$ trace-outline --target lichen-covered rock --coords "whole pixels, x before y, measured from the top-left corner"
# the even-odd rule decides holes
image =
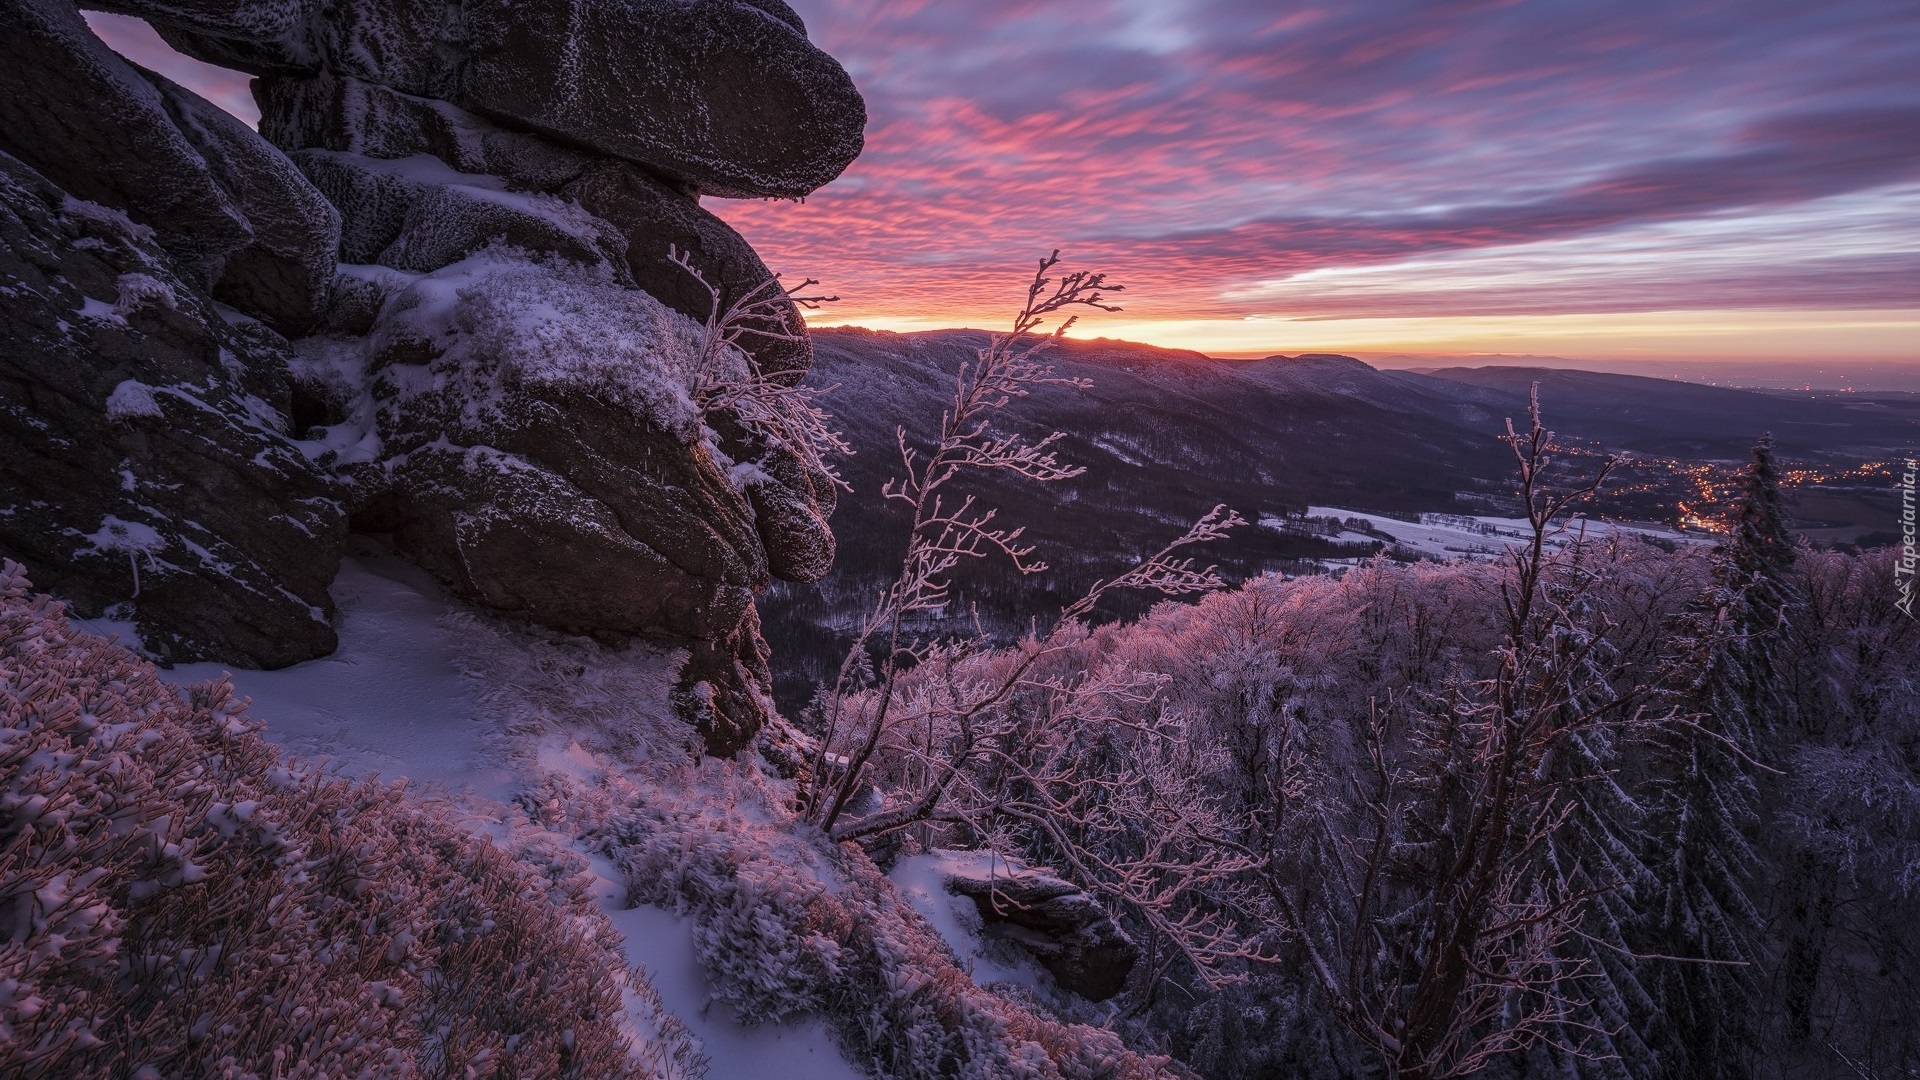
[[[207,170],[245,218],[251,234],[248,244],[229,254],[213,287],[213,297],[266,320],[283,333],[298,334],[310,329],[325,309],[339,245],[340,215],[331,203],[313,187],[287,157],[221,109],[155,73],[136,68],[157,89],[174,124],[205,161]]]
[[[285,342],[259,323],[228,321],[179,273],[149,231],[106,207],[79,201],[11,156],[0,155],[0,462],[0,548],[89,616],[125,604],[150,651],[169,661],[211,659],[272,668],[327,654],[336,646],[327,587],[337,568],[347,525],[338,487],[281,430],[290,395]]]

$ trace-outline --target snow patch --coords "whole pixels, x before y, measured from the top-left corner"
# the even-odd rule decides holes
[[[154,396],[154,388],[136,379],[127,379],[117,384],[106,400],[106,414],[110,420],[124,421],[139,417],[160,417],[164,412]]]
[[[122,318],[147,307],[160,307],[169,310],[177,309],[178,301],[173,289],[166,283],[148,274],[139,272],[128,272],[120,275],[116,280],[117,298],[112,310],[114,314]]]
[[[93,543],[92,550],[76,553],[83,554],[106,552],[153,555],[166,548],[166,539],[152,526],[138,522],[130,522],[110,514],[104,517],[97,531],[83,537]]]
[[[453,393],[468,426],[485,426],[508,419],[509,403],[522,388],[579,392],[631,411],[693,442],[698,438],[700,412],[689,394],[688,377],[698,356],[703,327],[640,291],[619,286],[604,267],[585,267],[562,260],[542,262],[512,248],[494,246],[415,281],[388,302],[371,341],[373,356],[401,343],[429,346],[440,354],[421,372],[382,371],[401,398],[442,391]]]

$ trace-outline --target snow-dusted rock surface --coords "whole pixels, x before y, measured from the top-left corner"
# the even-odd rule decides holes
[[[858,155],[863,145],[864,105],[849,76],[787,21],[738,0],[470,0],[463,7],[469,57],[451,99],[457,104],[594,147],[604,153],[650,166],[706,194],[730,197],[801,197],[833,179]],[[529,26],[551,28],[549,33],[527,34]]]
[[[272,78],[346,77],[437,100],[653,169],[704,194],[732,197],[800,197],[833,180],[863,148],[864,103],[841,65],[807,41],[801,21],[784,3],[717,0],[468,0],[455,4],[376,0],[299,4],[284,0],[206,6],[167,0],[117,0],[109,9],[150,19],[174,46],[202,60],[271,77],[264,96],[273,101]]]
[[[247,244],[252,236],[245,215],[212,173],[202,155],[174,123],[161,92],[134,67],[102,44],[67,0],[3,0],[0,11],[0,150],[26,162],[72,195],[122,209],[155,232],[162,246],[187,262],[210,283],[223,258]]]
[[[393,535],[398,546],[464,598],[575,632],[638,634],[684,646],[690,654],[684,683],[695,717],[716,752],[745,740],[767,675],[751,595],[768,581],[768,567],[751,506],[688,392],[687,378],[700,344],[700,327],[641,292],[621,287],[605,272],[558,261],[534,262],[507,249],[491,250],[413,281],[387,302],[369,343],[367,369],[382,457],[379,491],[359,512],[362,528]]]
[[[206,168],[246,220],[251,236],[246,244],[226,256],[212,290],[215,298],[268,321],[282,333],[297,334],[310,330],[326,306],[340,241],[340,214],[284,155],[226,112],[154,72],[139,71],[157,89],[175,126],[206,163]]]
[[[15,159],[0,154],[0,473],[0,549],[27,564],[40,582],[90,613],[127,603],[155,655],[178,661],[211,657],[270,668],[325,654],[335,646],[327,587],[336,569],[346,524],[340,484],[303,454],[283,430],[290,403],[287,345],[264,327],[217,311],[209,299],[180,277],[150,231],[97,204],[78,201]]]
[[[56,556],[127,568],[72,575],[84,606],[134,600],[149,641],[178,640],[172,654],[280,665],[330,648],[323,581],[336,563],[341,523],[385,535],[463,598],[564,630],[647,637],[686,649],[679,700],[715,755],[739,751],[766,719],[768,672],[752,596],[774,576],[810,581],[831,567],[834,482],[765,405],[810,367],[812,353],[799,310],[780,293],[723,341],[709,318],[772,277],[744,240],[697,204],[699,194],[802,195],[831,179],[858,153],[865,109],[844,70],[813,46],[785,3],[730,0],[466,0],[451,4],[390,0],[126,0],[108,7],[151,20],[178,48],[258,75],[264,139],[181,88],[118,58],[94,38],[69,0],[0,0],[11,31],[1,46],[0,144],[53,181],[45,190],[92,198],[151,226],[156,244],[118,273],[114,291],[65,297],[61,263],[95,240],[45,227],[8,300],[22,335],[50,326],[68,349],[136,359],[159,320],[195,324],[205,377],[192,398],[217,416],[229,403],[273,445],[246,458],[272,495],[187,514],[116,466],[70,493],[10,475],[36,517],[16,551],[39,571]],[[67,442],[115,443],[85,428],[184,437],[174,403],[184,375],[110,363],[32,378],[17,414],[24,433],[48,423],[34,399],[67,379],[87,383],[88,417],[61,421]],[[294,633],[235,600],[201,605],[173,632],[157,623],[166,601],[131,580],[141,571],[294,604],[313,627]],[[220,466],[181,462],[164,481],[204,499]],[[322,539],[292,553],[272,539],[291,526]],[[721,387],[751,383],[768,376],[754,411]],[[224,453],[239,445],[225,432],[205,439]]]

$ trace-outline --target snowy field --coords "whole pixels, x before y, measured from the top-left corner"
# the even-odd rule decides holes
[[[1530,535],[1526,520],[1515,518],[1425,513],[1419,523],[1341,507],[1309,506],[1306,517],[1366,521],[1368,529],[1392,537],[1394,546],[1428,557],[1489,559],[1527,540]],[[1603,539],[1612,536],[1641,536],[1677,543],[1706,543],[1708,538],[1652,523],[1616,522],[1575,517],[1549,537],[1549,545],[1557,549],[1578,538]],[[1340,543],[1365,543],[1379,538],[1354,529],[1344,529],[1327,538]],[[1285,519],[1265,514],[1258,522],[1263,527],[1285,532]],[[1316,560],[1330,566],[1350,565],[1357,560]]]

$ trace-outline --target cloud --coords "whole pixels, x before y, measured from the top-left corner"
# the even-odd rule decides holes
[[[1309,317],[1779,308],[1911,307],[1920,216],[1909,212],[1920,163],[1920,51],[1907,0],[1693,0],[1672,4],[1596,4],[1574,0],[1335,0],[794,0],[815,41],[847,65],[869,100],[868,150],[841,179],[801,203],[708,201],[777,268],[821,278],[844,297],[842,316],[998,323],[1035,256],[1054,248],[1133,283],[1126,305],[1141,319],[1223,318],[1288,313]],[[176,57],[138,20],[88,16],[113,47],[252,120],[246,77]]]
[[[1725,152],[1641,163],[1542,199],[1480,204],[1426,214],[1296,218],[1254,221],[1231,229],[1110,240],[1098,254],[1144,259],[1203,260],[1215,264],[1215,273],[1297,272],[1331,266],[1354,265],[1458,249],[1506,247],[1631,225],[1799,203],[1920,178],[1920,108],[1882,108],[1770,118],[1742,136]]]
[[[1509,249],[1681,221],[1754,222],[1737,246],[1764,259],[1768,287],[1675,249],[1648,253],[1636,272],[1615,253],[1605,272],[1539,289],[1503,281],[1497,297],[1447,289],[1416,304],[1624,311],[1648,303],[1720,306],[1750,298],[1827,307],[1888,298],[1871,271],[1818,262],[1790,242],[1768,247],[1762,221],[1771,210],[1897,187],[1920,173],[1920,41],[1900,30],[1908,16],[1899,3],[1750,1],[1738,4],[1598,5],[1563,2],[1358,2],[1278,6],[1264,0],[924,3],[893,0],[798,0],[817,41],[847,64],[873,105],[867,152],[841,180],[800,205],[712,203],[776,264],[828,278],[861,310],[897,315],[943,313],[975,324],[1004,306],[1025,257],[1057,246],[1137,283],[1129,306],[1164,317],[1224,313],[1255,287],[1313,271]],[[1889,222],[1886,253],[1914,247],[1920,224]],[[1376,311],[1391,299],[1373,294],[1358,305]]]

